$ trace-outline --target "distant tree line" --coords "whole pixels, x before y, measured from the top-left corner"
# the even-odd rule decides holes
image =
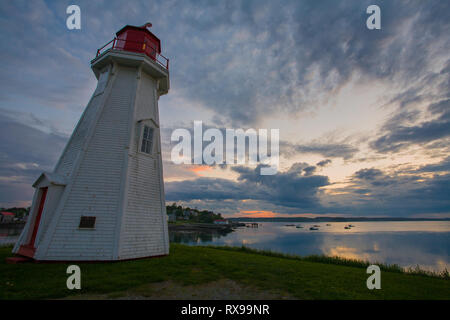
[[[189,207],[183,207],[174,203],[173,204],[166,206],[166,211],[168,215],[174,214],[177,220],[188,220],[193,222],[206,223],[212,223],[216,220],[223,219],[220,213],[215,213],[211,211],[194,209]]]

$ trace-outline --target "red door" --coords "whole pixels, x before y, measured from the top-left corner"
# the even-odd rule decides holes
[[[41,196],[40,202],[36,218],[35,218],[32,235],[30,241],[29,246],[34,247],[34,245],[36,238],[37,233],[41,218],[48,189],[46,186],[45,188],[41,188],[42,193]]]
[[[41,188],[41,194],[40,201],[37,214],[35,219],[34,220],[33,228],[31,237],[29,243],[25,245],[20,246],[18,253],[20,255],[27,257],[33,258],[35,251],[36,250],[34,246],[36,238],[37,233],[39,226],[45,202],[48,189],[46,186],[45,188]]]

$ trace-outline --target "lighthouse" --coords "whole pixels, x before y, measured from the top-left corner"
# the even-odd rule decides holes
[[[113,40],[97,50],[96,56],[91,62],[91,67],[98,81],[94,92],[53,171],[42,173],[33,184],[35,191],[28,220],[13,250],[15,254],[41,261],[113,261],[165,255],[169,254],[168,229],[164,193],[158,101],[160,96],[169,93],[169,60],[161,54],[161,42],[149,29],[149,23],[143,26],[126,26],[117,32]]]

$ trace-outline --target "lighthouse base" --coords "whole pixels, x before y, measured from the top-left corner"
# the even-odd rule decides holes
[[[123,262],[127,261],[140,260],[154,258],[158,258],[168,256],[168,253],[163,255],[148,256],[146,257],[132,258],[113,260],[38,260],[31,258],[18,255],[13,257],[6,258],[6,262],[9,264],[15,264],[31,262],[36,263],[73,263],[75,262],[80,263],[106,263]]]

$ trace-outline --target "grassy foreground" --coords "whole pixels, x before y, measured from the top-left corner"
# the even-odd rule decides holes
[[[287,297],[301,299],[450,299],[450,280],[421,274],[409,274],[387,268],[381,270],[381,290],[367,290],[366,283],[367,275],[364,265],[341,260],[309,258],[304,259],[237,248],[237,249],[214,247],[193,247],[172,243],[170,256],[156,258],[112,263],[78,264],[81,269],[81,290],[67,290],[66,285],[66,269],[69,264],[26,264],[10,265],[5,263],[5,258],[11,256],[11,247],[0,248],[0,299],[44,299],[59,298],[76,295],[86,296],[105,295],[112,298],[121,297],[120,293],[140,287],[140,295],[145,297],[145,285],[169,282],[181,287],[187,286],[192,290],[199,286],[220,281],[231,281],[247,288],[255,288],[260,291],[277,293],[276,297]]]

